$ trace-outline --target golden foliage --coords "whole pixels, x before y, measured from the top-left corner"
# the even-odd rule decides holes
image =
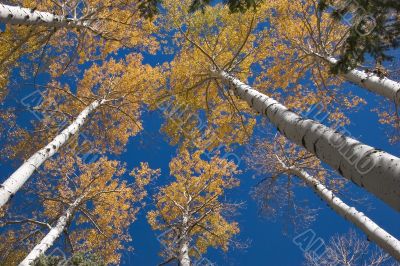
[[[246,104],[236,98],[226,85],[219,82],[212,76],[210,70],[217,67],[234,73],[244,80],[251,75],[251,65],[265,55],[256,47],[269,40],[262,37],[266,35],[265,31],[258,32],[254,30],[258,25],[266,21],[265,7],[260,8],[256,13],[250,12],[243,14],[230,14],[228,8],[221,5],[205,8],[204,13],[197,12],[193,14],[184,9],[189,6],[188,1],[164,1],[163,3],[168,15],[164,16],[166,30],[174,30],[174,36],[175,44],[179,49],[170,65],[169,78],[170,89],[164,92],[179,112],[166,112],[167,122],[163,129],[171,138],[172,143],[176,144],[182,141],[182,136],[198,138],[200,134],[204,137],[210,134],[205,131],[206,126],[213,133],[214,145],[206,148],[212,149],[220,144],[243,143],[247,141],[252,132],[256,120],[250,116],[251,111]]]
[[[318,1],[314,0],[299,1],[295,2],[287,0],[277,0],[270,3],[273,14],[270,18],[270,29],[269,36],[271,45],[259,47],[265,50],[266,56],[261,68],[263,70],[257,78],[257,87],[268,88],[268,92],[275,98],[294,110],[301,113],[317,103],[321,103],[327,112],[331,114],[329,118],[333,123],[348,124],[350,121],[347,115],[348,112],[357,108],[362,104],[366,103],[365,100],[340,87],[343,82],[341,78],[330,73],[330,65],[323,57],[334,57],[339,55],[349,29],[339,21],[333,19],[330,14],[318,10]]]
[[[228,221],[224,214],[228,207],[221,201],[226,189],[230,189],[239,185],[239,181],[234,176],[239,173],[236,165],[232,162],[222,159],[217,156],[212,157],[209,161],[202,159],[203,155],[201,151],[196,151],[191,154],[186,150],[182,150],[178,157],[174,158],[170,163],[170,174],[174,177],[175,181],[161,188],[155,199],[157,209],[149,212],[147,216],[149,222],[153,229],[163,231],[172,229],[173,235],[169,235],[169,245],[174,246],[173,242],[176,238],[185,234],[190,240],[192,248],[194,245],[201,254],[205,253],[208,247],[221,248],[226,252],[233,236],[239,232],[238,223]],[[184,216],[188,221],[186,222]]]
[[[40,197],[44,200],[45,213],[49,220],[56,219],[62,214],[68,204],[82,196],[82,200],[75,212],[73,222],[69,223],[71,227],[70,237],[74,250],[96,253],[102,257],[106,263],[118,264],[121,255],[120,251],[127,248],[131,239],[129,232],[129,226],[136,220],[136,216],[142,204],[142,201],[147,194],[145,187],[152,180],[158,176],[160,171],[151,169],[147,163],[142,163],[130,173],[131,178],[124,178],[125,169],[121,164],[103,157],[93,163],[85,164],[79,159],[75,160],[71,158],[50,161],[46,163],[45,170],[61,177],[55,188],[47,183],[41,183]]]
[[[158,48],[158,43],[152,34],[158,30],[153,22],[140,17],[137,1],[100,1],[96,0],[84,1],[77,0],[56,2],[56,1],[43,0],[37,1],[23,0],[21,6],[72,18],[77,17],[88,25],[84,27],[54,27],[42,25],[23,26],[17,25],[6,25],[4,32],[0,32],[0,44],[2,48],[0,55],[0,86],[2,90],[0,94],[0,101],[6,94],[6,86],[9,80],[10,69],[20,67],[20,75],[31,77],[40,71],[45,72],[55,77],[79,71],[83,64],[89,61],[100,60],[105,60],[107,56],[123,48],[134,48],[141,51],[147,51],[154,54]]]
[[[44,146],[65,128],[70,125],[83,109],[96,100],[106,99],[106,102],[93,112],[86,120],[85,124],[81,129],[68,143],[67,147],[81,152],[102,153],[106,152],[121,153],[130,137],[136,136],[143,129],[141,119],[142,108],[148,105],[153,105],[154,95],[164,81],[159,68],[141,64],[142,56],[138,54],[131,54],[125,59],[118,61],[111,59],[99,65],[95,64],[85,72],[84,76],[78,83],[77,92],[73,91],[68,84],[64,85],[54,81],[42,92],[43,100],[39,106],[35,107],[35,111],[43,115],[43,119],[35,122],[34,126],[37,132],[19,132],[18,144],[12,143],[10,155],[26,158],[39,148]]]

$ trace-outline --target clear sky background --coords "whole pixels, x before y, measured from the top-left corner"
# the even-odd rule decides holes
[[[236,240],[250,243],[246,249],[234,249],[224,253],[219,250],[209,250],[205,257],[216,265],[251,265],[255,266],[274,265],[290,266],[303,264],[303,253],[299,247],[293,243],[293,238],[301,232],[311,229],[315,232],[316,236],[326,241],[336,233],[343,234],[348,232],[353,226],[329,208],[314,194],[310,188],[305,187],[296,189],[296,196],[300,201],[307,200],[310,206],[319,209],[316,219],[309,227],[300,229],[297,233],[290,230],[284,235],[286,220],[278,218],[272,221],[261,215],[255,201],[251,197],[250,193],[254,186],[265,176],[254,176],[253,172],[247,170],[245,163],[242,159],[239,168],[244,171],[239,177],[242,185],[228,193],[227,201],[246,201],[245,207],[241,209],[235,219],[239,223],[241,231]],[[162,173],[157,184],[167,184],[173,180],[169,175],[169,162],[176,154],[176,147],[169,145],[167,136],[159,130],[164,120],[161,111],[144,112],[144,132],[130,141],[125,152],[118,159],[127,163],[128,169],[132,169],[142,161],[147,161],[152,168],[161,168]],[[373,107],[386,108],[389,103],[383,101],[380,97],[350,84],[343,84],[346,88],[363,97],[367,100],[368,104],[356,113],[350,115],[351,123],[347,128],[354,137],[365,143],[396,155],[400,156],[399,145],[393,146],[388,143],[387,128],[379,124],[376,113],[370,111]],[[152,231],[145,217],[146,211],[153,208],[151,196],[156,192],[154,185],[147,200],[148,204],[140,213],[137,220],[131,226],[130,231],[133,238],[134,252],[124,252],[122,258],[122,265],[156,265],[164,261],[158,254],[163,249],[156,237],[161,233]],[[363,205],[354,205],[389,232],[399,238],[400,234],[400,215],[373,196],[369,196],[367,200],[371,208],[367,208]],[[6,104],[2,107],[12,106],[21,107],[20,101],[32,92],[32,88],[27,87],[11,92]],[[348,184],[346,194],[340,196],[347,203],[351,203],[350,198],[355,195],[363,197],[368,196],[366,192],[352,184]],[[167,61],[171,57],[159,54],[155,56],[145,55],[145,62],[153,65]],[[9,162],[0,162],[0,170],[2,178],[8,177],[16,167]],[[25,123],[32,118],[30,114],[20,112],[19,117],[19,123]],[[246,156],[245,147],[239,147],[234,151],[239,157]],[[259,125],[255,132],[254,137],[261,137],[266,134]],[[126,51],[116,56],[122,57]],[[357,231],[361,236],[365,237],[361,232]]]

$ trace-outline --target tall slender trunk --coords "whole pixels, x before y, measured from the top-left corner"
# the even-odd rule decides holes
[[[223,71],[214,71],[213,75],[228,83],[237,96],[249,103],[252,108],[258,112],[266,116],[277,128],[284,136],[296,144],[300,145],[337,171],[341,175],[358,185],[363,187],[398,211],[400,211],[400,159],[390,154],[359,142],[319,123],[310,119],[304,118],[293,112],[273,99],[253,89],[234,77]]]
[[[0,207],[4,206],[8,201],[24,184],[34,172],[38,168],[48,159],[52,156],[58,151],[60,147],[67,143],[71,136],[77,133],[85,122],[91,112],[92,112],[96,109],[101,105],[107,101],[105,100],[96,100],[86,107],[71,124],[58,135],[46,146],[38,151],[34,154],[19,167],[0,187]]]
[[[179,251],[178,249],[179,255],[178,253],[179,266],[190,266],[191,264],[190,258],[189,255],[189,240],[188,231],[189,227],[188,225],[189,219],[189,215],[187,212],[183,214],[183,219],[180,238],[179,241]]]
[[[47,251],[61,235],[66,228],[67,225],[71,220],[77,207],[81,202],[85,195],[82,195],[71,204],[63,215],[58,219],[56,224],[46,235],[31,251],[18,266],[27,266],[32,265],[34,261]]]
[[[300,178],[310,187],[337,213],[351,222],[364,232],[368,237],[384,250],[400,262],[400,241],[387,232],[369,218],[363,213],[358,211],[354,208],[346,204],[331,191],[315,178],[302,169],[292,166],[286,166],[280,159],[280,162],[283,168],[288,174],[292,174]]]
[[[89,26],[89,21],[85,20],[64,17],[64,16],[57,15],[47,12],[37,11],[29,8],[25,8],[17,6],[13,6],[2,4],[0,2],[0,22],[7,24],[30,25],[45,25],[51,27],[76,27],[76,28]]]
[[[371,73],[361,70],[356,69],[352,69],[342,75],[345,79],[362,87],[376,94],[383,96],[392,101],[398,106],[400,103],[400,83],[385,77],[381,77],[373,73]],[[332,64],[337,64],[338,60],[332,57],[324,57],[325,60]]]

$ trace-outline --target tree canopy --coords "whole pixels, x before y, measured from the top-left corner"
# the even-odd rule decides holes
[[[70,0],[23,1],[0,2],[0,167],[2,175],[0,190],[0,265],[130,265],[134,264],[223,265],[261,264],[316,265],[395,265],[400,259],[398,216],[400,209],[400,158],[398,152],[400,122],[398,108],[400,103],[399,56],[399,1],[259,0],[162,0],[124,1]],[[370,245],[359,237],[353,229],[375,244]],[[332,236],[351,229],[350,234]]]

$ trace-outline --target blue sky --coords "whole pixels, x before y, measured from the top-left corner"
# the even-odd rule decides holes
[[[331,236],[337,233],[344,234],[353,226],[329,208],[307,187],[295,189],[296,197],[300,200],[308,200],[312,208],[319,208],[317,219],[310,227],[301,229],[297,232],[288,231],[288,234],[283,234],[285,221],[279,218],[273,221],[261,216],[255,201],[250,197],[250,192],[263,176],[253,177],[254,173],[247,170],[243,159],[239,167],[244,171],[239,177],[242,185],[228,193],[228,201],[245,201],[246,205],[234,219],[239,222],[241,232],[236,239],[250,244],[246,249],[232,249],[225,254],[221,251],[211,249],[205,256],[208,260],[218,265],[301,265],[303,258],[303,251],[293,242],[293,238],[299,233],[311,229],[315,232],[316,237],[328,241]],[[145,112],[143,117],[145,131],[130,141],[125,152],[117,159],[127,163],[129,170],[146,160],[152,168],[161,168],[162,174],[157,184],[168,184],[172,179],[169,175],[168,163],[176,154],[176,147],[169,145],[167,136],[160,131],[163,120],[161,112],[157,111]],[[347,128],[354,137],[365,143],[399,156],[399,145],[390,145],[386,133],[387,128],[379,124],[376,113],[370,111],[373,107],[384,108],[390,103],[385,103],[377,96],[350,84],[343,85],[355,94],[364,97],[369,104],[357,112],[350,115],[351,123]],[[164,261],[158,255],[162,247],[157,240],[159,233],[152,231],[145,217],[147,211],[153,207],[151,197],[156,191],[154,186],[149,196],[147,207],[140,212],[137,220],[131,226],[130,231],[133,238],[134,252],[123,252],[122,265],[156,265]],[[366,208],[362,205],[357,207],[394,236],[400,237],[400,215],[379,200],[352,184],[348,184],[347,196],[343,194],[343,200],[348,203],[352,203],[348,200],[352,195],[368,196],[368,203],[373,209]],[[17,106],[17,102],[24,98],[32,90],[26,89],[11,93],[15,99],[9,99],[6,105]],[[144,62],[154,65],[171,59],[159,53],[155,56],[145,55]],[[16,168],[9,162],[0,162],[0,170],[4,179]],[[28,113],[19,117],[19,122],[23,124],[32,118]],[[240,156],[245,156],[245,146],[236,148],[235,153]],[[263,132],[260,125],[255,132],[254,137],[263,137]],[[117,56],[122,57],[125,52]]]

